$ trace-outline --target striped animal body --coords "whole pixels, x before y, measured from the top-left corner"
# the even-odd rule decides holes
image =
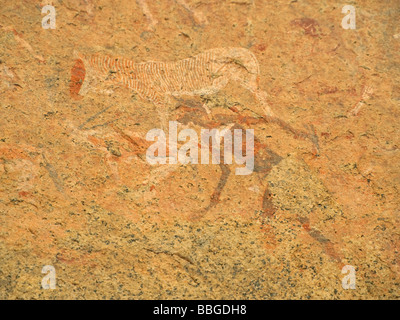
[[[86,93],[93,85],[96,80],[109,81],[128,87],[137,93],[141,98],[149,100],[155,104],[159,112],[165,114],[168,109],[168,101],[171,96],[194,95],[208,95],[216,93],[227,85],[229,81],[236,81],[255,95],[267,116],[273,116],[266,100],[267,94],[259,88],[260,69],[257,59],[249,50],[242,48],[218,48],[206,51],[193,57],[173,62],[160,62],[152,61],[139,63],[123,58],[114,58],[107,56],[78,54],[78,58],[72,70],[70,91],[72,96],[76,98]]]

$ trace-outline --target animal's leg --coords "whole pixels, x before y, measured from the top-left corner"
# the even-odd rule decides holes
[[[255,95],[257,100],[259,101],[263,109],[264,113],[267,117],[275,117],[275,116],[267,101],[267,98],[268,96],[266,92],[259,89],[256,89],[254,92]]]
[[[169,114],[168,110],[165,109],[167,108],[157,108],[157,111],[159,116],[161,128],[165,133],[168,129],[168,118]]]
[[[170,100],[168,96],[163,97],[159,96],[158,96],[154,98],[150,98],[150,99],[154,104],[157,110],[157,112],[159,116],[161,128],[164,132],[167,132],[169,125],[168,127],[169,119],[169,104]]]
[[[207,102],[205,102],[202,106],[202,108],[206,111],[208,119],[211,119],[212,121],[213,117],[211,111],[207,104]]]
[[[217,78],[212,82],[212,87],[210,88],[205,89],[203,94],[208,95],[216,94],[217,93],[221,90],[228,84],[229,80],[230,79],[226,76],[221,76]],[[210,109],[207,102],[205,102],[202,106],[202,108],[206,111],[208,119],[213,119],[213,117]]]
[[[191,8],[186,2],[185,0],[174,0],[181,5],[187,10],[193,14],[193,16],[197,23],[204,25],[208,24],[208,20],[207,19],[202,12],[196,10]]]
[[[152,99],[152,100],[156,107],[160,119],[161,129],[167,134],[168,132],[168,136],[172,134],[169,130],[169,117],[170,97],[167,95],[165,95],[164,98],[158,97]],[[170,142],[168,138],[167,141],[169,148],[171,148],[175,150],[177,150],[177,141],[173,139]],[[174,163],[178,160],[169,154],[166,159],[169,159],[170,163]]]
[[[227,182],[231,172],[229,166],[224,164],[220,164],[221,171],[221,175],[218,184],[210,198],[210,202],[209,206],[205,209],[207,211],[216,206],[220,200],[220,197],[223,190]]]
[[[220,165],[221,171],[221,175],[218,183],[213,193],[210,198],[210,202],[208,206],[205,208],[191,215],[190,220],[195,221],[201,219],[208,211],[218,205],[220,198],[222,192],[227,182],[231,172],[229,166],[225,164],[221,163]]]
[[[237,79],[242,86],[248,90],[253,93],[256,99],[260,104],[262,108],[265,117],[268,118],[276,118],[276,117],[269,105],[267,100],[268,94],[264,91],[259,88],[258,79],[259,79],[259,75],[253,74],[250,77],[250,79],[246,78],[241,78]]]
[[[147,4],[147,0],[136,0],[147,19],[149,26],[150,31],[154,31],[155,30],[155,26],[158,24],[158,20],[154,18],[149,9]]]
[[[263,215],[270,217],[273,216],[276,210],[276,209],[273,204],[272,199],[272,195],[268,187],[269,186],[267,186],[263,195],[262,202],[262,211]]]

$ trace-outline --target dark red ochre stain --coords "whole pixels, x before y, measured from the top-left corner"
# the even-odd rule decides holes
[[[267,49],[267,45],[263,43],[261,44],[256,45],[255,49],[259,51],[263,52]]]
[[[271,217],[275,214],[276,210],[276,209],[272,201],[272,194],[269,189],[268,186],[265,190],[262,200],[262,211],[263,215],[265,215]]]
[[[70,95],[72,98],[77,100],[82,98],[79,94],[81,88],[85,78],[86,72],[83,61],[80,59],[76,59],[74,65],[71,70],[70,91]]]
[[[291,21],[291,24],[302,28],[305,32],[306,35],[316,36],[320,35],[319,34],[317,30],[319,27],[319,25],[317,21],[313,19],[309,18],[300,18]]]
[[[319,242],[323,247],[327,255],[338,262],[340,262],[342,258],[340,254],[336,251],[333,244],[330,239],[326,238],[323,233],[316,229],[310,225],[310,221],[308,217],[300,217],[299,215],[298,220],[302,225],[303,229],[315,240]]]

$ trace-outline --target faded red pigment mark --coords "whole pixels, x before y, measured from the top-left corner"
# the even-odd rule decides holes
[[[274,205],[272,200],[273,196],[268,187],[267,185],[267,189],[266,187],[262,200],[262,214],[269,217],[272,217],[275,213],[277,209],[276,208]]]
[[[295,26],[301,27],[305,32],[306,35],[317,36],[319,35],[317,31],[317,29],[319,26],[318,22],[316,20],[309,18],[299,18],[301,19],[296,19],[291,21],[291,24]]]
[[[263,43],[261,44],[259,44],[255,46],[255,49],[259,51],[263,52],[267,49],[267,45]]]
[[[76,59],[74,65],[71,70],[70,91],[70,95],[72,98],[77,100],[82,99],[82,96],[78,95],[81,88],[85,78],[86,72],[83,61],[80,59]]]
[[[300,217],[299,215],[298,220],[301,224],[303,228],[311,237],[322,245],[326,254],[334,260],[338,262],[340,262],[342,259],[341,255],[336,251],[333,244],[330,239],[326,238],[324,234],[320,231],[310,225],[310,221],[308,217]]]
[[[31,193],[29,192],[23,191],[21,191],[17,194],[22,197],[26,197],[31,196]]]
[[[336,86],[334,87],[326,87],[322,89],[317,91],[317,94],[320,95],[333,94],[338,92],[339,90]]]

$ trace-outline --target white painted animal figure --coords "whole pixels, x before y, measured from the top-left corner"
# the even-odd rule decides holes
[[[110,81],[130,88],[140,97],[153,102],[160,114],[163,126],[167,123],[169,99],[174,96],[176,97],[186,95],[198,96],[215,94],[222,89],[231,81],[235,81],[254,94],[261,106],[264,116],[273,117],[273,113],[268,105],[266,92],[261,90],[259,86],[260,72],[259,64],[254,54],[248,49],[234,47],[232,48],[218,48],[209,50],[189,58],[173,62],[166,62],[152,61],[137,63],[130,59],[96,55],[88,55],[77,53],[77,60],[72,70],[70,91],[72,96],[84,95],[90,90],[96,87],[96,81]]]

